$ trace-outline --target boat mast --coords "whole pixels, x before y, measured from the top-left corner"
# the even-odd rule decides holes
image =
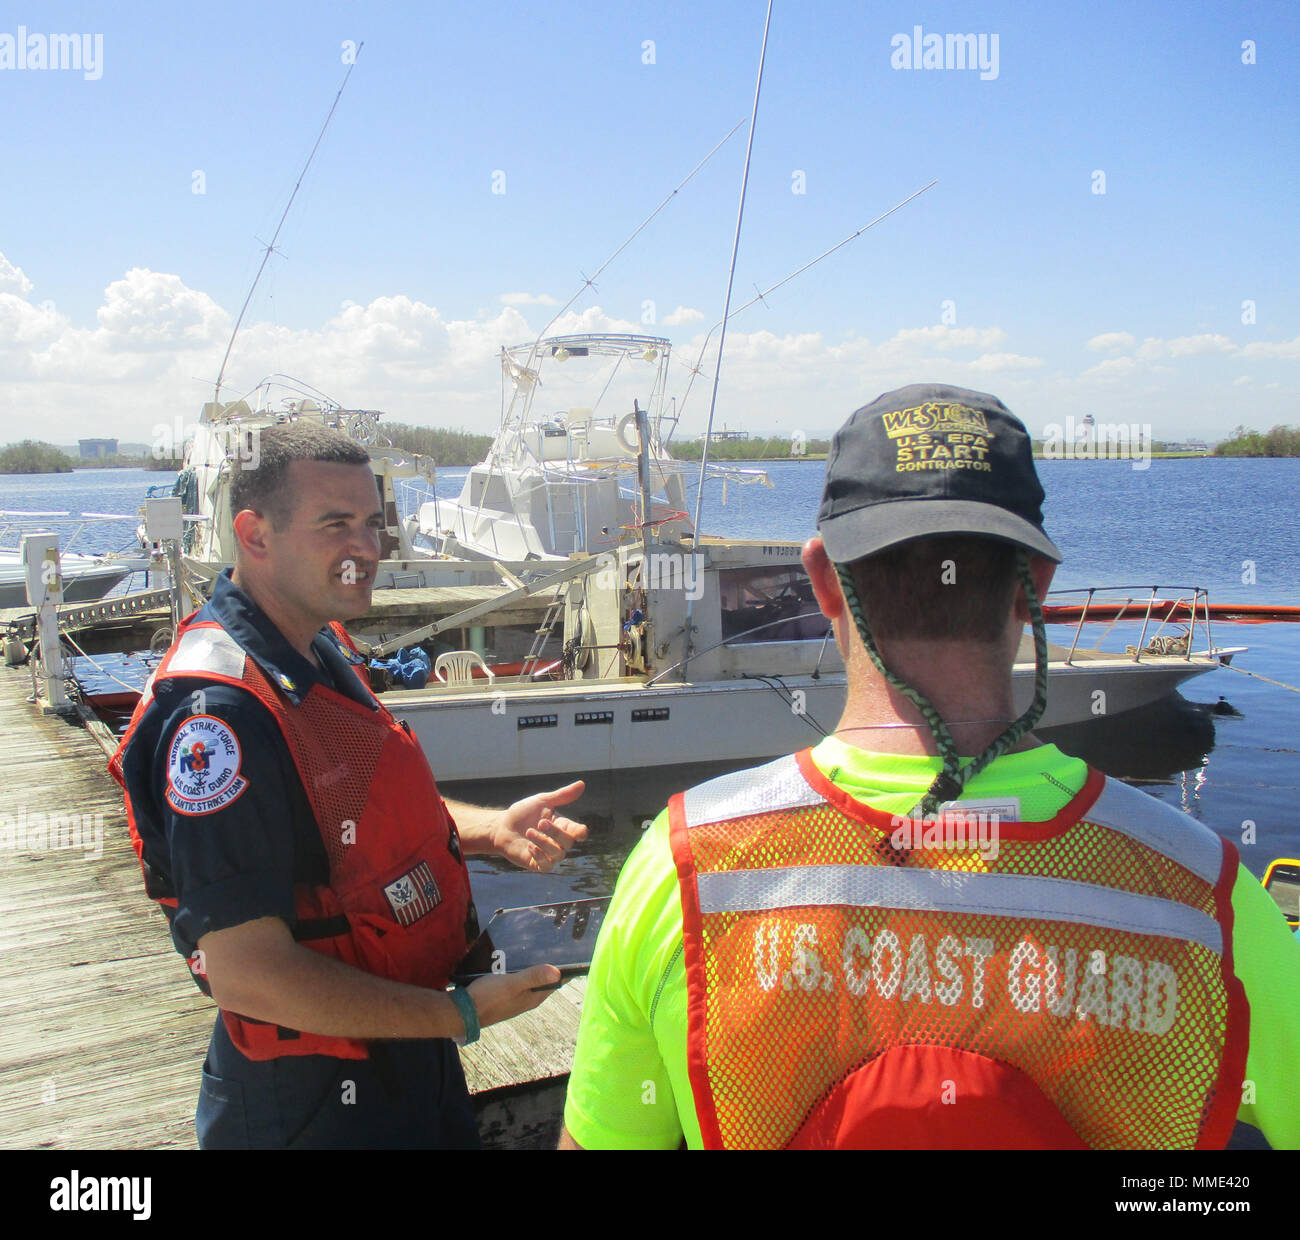
[[[281,230],[298,192],[312,163],[348,81],[364,43],[360,43],[327,115],[316,140],[285,207],[270,243],[266,245],[261,263],[241,309],[225,352],[216,381],[213,400],[219,406],[224,371],[233,347],[234,342],[259,281],[273,252]]]
[[[693,525],[694,531],[692,549],[696,581],[702,567],[700,560],[700,523],[706,471],[716,408],[716,401],[720,377],[722,353],[725,342],[727,320],[729,315],[753,143],[773,1],[768,0],[767,10],[751,117],[725,301],[719,344],[718,360],[715,370],[709,414],[703,448]],[[682,680],[686,679],[693,642],[694,590],[688,600],[685,620],[686,640],[686,656],[682,664]]]

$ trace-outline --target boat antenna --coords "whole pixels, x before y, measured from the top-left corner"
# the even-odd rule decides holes
[[[699,560],[700,522],[705,476],[712,433],[721,368],[722,349],[725,343],[726,323],[729,316],[752,150],[773,1],[768,0],[767,10],[751,116],[746,155],[743,173],[720,335],[718,363],[715,369],[709,414],[702,454],[693,525],[692,554],[697,581],[700,568]],[[686,656],[682,664],[682,680],[685,681],[693,642],[694,591],[690,591],[685,619],[686,641]]]
[[[838,250],[851,242],[875,225],[879,223],[937,184],[938,180],[934,179],[819,255],[790,273],[729,314],[728,318],[737,316]],[[690,378],[679,403],[679,414],[689,396],[695,377],[702,373],[702,363],[710,338],[723,325],[720,321],[711,328],[702,345],[694,367],[690,367]]]
[[[275,248],[276,242],[298,192],[312,163],[355,66],[356,60],[364,46],[363,41],[358,46],[306,162],[299,176],[278,223],[271,241],[265,247],[261,263],[241,309],[225,352],[215,384],[214,403],[219,403],[224,372],[236,337],[259,281]]]

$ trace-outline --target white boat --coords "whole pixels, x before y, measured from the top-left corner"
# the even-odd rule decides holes
[[[128,567],[91,556],[72,554],[61,554],[60,563],[63,582],[63,597],[66,602],[82,602],[100,600],[129,573]],[[13,608],[26,606],[27,602],[25,571],[18,552],[0,551],[0,608]]]
[[[233,563],[235,542],[229,489],[238,463],[255,459],[258,432],[274,426],[306,421],[344,432],[369,452],[386,521],[381,537],[381,562],[375,588],[436,585],[439,581],[431,553],[412,546],[409,527],[401,521],[395,487],[399,479],[433,476],[433,461],[394,450],[380,432],[381,411],[346,408],[298,381],[278,376],[263,380],[249,396],[232,402],[207,402],[186,446],[182,468],[170,492],[182,498],[185,526],[182,550],[186,575],[192,585],[205,591],[220,572]]]
[[[88,527],[97,528],[113,518],[105,514],[81,514],[68,511],[38,512],[0,510],[0,608],[18,608],[27,606],[26,575],[18,545],[24,533],[52,532],[49,523],[56,520],[60,525],[76,525],[71,535],[61,534],[60,571],[63,583],[63,597],[66,602],[88,602],[103,598],[131,571],[130,567],[110,557],[69,550]]]
[[[678,418],[667,392],[671,342],[661,337],[599,333],[548,337],[501,351],[503,398],[500,426],[486,459],[469,471],[458,500],[434,499],[421,505],[415,525],[417,533],[439,552],[450,555],[516,561],[562,561],[575,554],[598,554],[641,539],[646,529],[671,542],[694,532],[687,509],[686,480],[699,472],[695,464],[672,459],[667,447]],[[765,471],[719,466],[709,474],[739,483],[767,482]]]
[[[845,670],[798,561],[799,544],[703,543],[698,571],[689,546],[659,542],[589,559],[577,558],[548,580],[563,593],[565,642],[561,667],[540,678],[529,665],[512,680],[478,675],[457,683],[382,694],[383,701],[420,741],[436,772],[466,780],[635,768],[709,761],[756,761],[806,747],[834,728],[844,704]],[[1181,639],[1145,625],[1135,647],[1115,653],[1081,649],[1082,619],[1070,645],[1050,644],[1048,704],[1040,728],[1117,715],[1161,698],[1189,679],[1226,663],[1242,648],[1218,649],[1211,644],[1200,590],[1190,605],[1199,618]],[[1032,699],[1034,671],[1032,640],[1027,635],[1012,674],[1016,708],[1023,711]],[[433,636],[419,631],[380,645],[379,654]],[[686,660],[687,606],[692,597],[693,650]],[[1206,648],[1193,650],[1201,626]],[[435,630],[456,628],[453,616]]]

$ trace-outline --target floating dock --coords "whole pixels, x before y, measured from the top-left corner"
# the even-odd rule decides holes
[[[147,899],[125,823],[121,791],[106,771],[105,747],[116,743],[104,724],[86,727],[78,717],[43,715],[31,701],[30,669],[0,667],[0,918],[0,1148],[99,1149],[195,1148],[194,1107],[215,1009],[189,981],[160,911]],[[488,1148],[554,1148],[578,1024],[584,980],[571,982],[534,1012],[491,1028],[461,1055]]]

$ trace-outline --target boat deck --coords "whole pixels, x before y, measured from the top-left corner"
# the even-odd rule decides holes
[[[195,1148],[193,1113],[214,1008],[191,984],[170,943],[165,919],[146,897],[126,829],[120,790],[107,773],[102,745],[78,720],[44,714],[26,699],[31,685],[28,668],[0,668],[0,895],[0,1148],[113,1149]],[[484,1031],[481,1041],[462,1054],[487,1145],[544,1147],[553,1144],[580,1012],[582,982],[571,983],[534,1013]],[[29,837],[36,823],[64,814],[78,816],[75,834],[64,827],[63,848],[52,849]],[[94,848],[94,824],[103,849]],[[102,743],[113,743],[102,724]]]
[[[385,589],[373,592],[371,610],[348,626],[355,630],[401,632],[489,603],[511,592],[514,587],[500,584],[459,586]],[[155,590],[109,598],[93,603],[67,604],[59,608],[61,630],[77,632],[93,627],[100,638],[114,630],[121,640],[94,643],[118,649],[147,646],[154,629],[170,624],[167,592]],[[554,587],[507,602],[474,618],[471,623],[484,626],[521,625],[540,620],[556,594]],[[0,609],[0,634],[12,631],[29,644],[34,638],[36,611],[29,605]]]

